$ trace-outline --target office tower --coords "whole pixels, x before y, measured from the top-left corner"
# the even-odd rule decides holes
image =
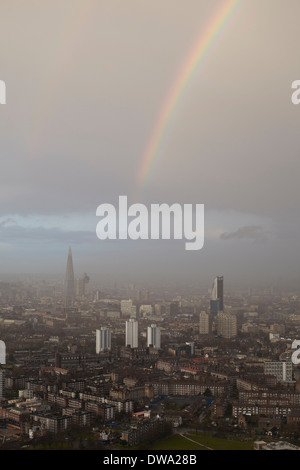
[[[292,362],[283,362],[277,361],[279,362],[265,362],[264,365],[264,373],[267,375],[272,375],[276,376],[277,381],[280,382],[292,382],[292,369],[293,365]]]
[[[81,298],[85,298],[88,294],[89,293],[88,286],[90,278],[89,277],[85,272],[82,278],[76,278],[75,283],[75,291],[76,297]]]
[[[65,297],[64,301],[65,303],[65,307],[71,307],[74,301],[75,293],[75,288],[74,273],[73,266],[72,253],[71,248],[69,248],[68,255],[66,272],[65,279]]]
[[[132,306],[133,304],[132,300],[128,299],[130,300],[121,300],[120,305],[122,315],[130,315]]]
[[[186,342],[186,345],[189,346],[190,350],[190,355],[193,356],[195,355],[195,342]]]
[[[144,305],[140,305],[139,312],[140,317],[144,316],[142,317],[152,316],[153,312],[153,308],[152,305],[148,304],[142,304]]]
[[[159,304],[154,304],[154,312],[155,316],[161,316],[162,312],[162,306]]]
[[[147,347],[151,346],[157,349],[160,349],[161,345],[161,329],[154,324],[147,328]]]
[[[5,372],[2,368],[1,370],[1,365],[0,368],[0,400],[5,398]]]
[[[6,364],[6,346],[4,341],[0,340],[0,365],[2,364]]]
[[[131,308],[131,310],[130,317],[133,318],[137,318],[137,308],[134,304]]]
[[[223,295],[224,287],[224,281],[223,276],[220,276],[215,278],[213,283],[211,297],[210,305],[211,309],[211,314],[215,316],[217,315],[219,311],[223,311],[224,309]]]
[[[205,312],[206,311],[201,311],[199,317],[199,334],[203,335],[207,335],[210,334],[211,325],[209,313]]]
[[[129,346],[132,348],[137,348],[138,346],[138,323],[137,321],[133,319],[129,319],[129,321],[126,321],[126,331],[125,346]]]
[[[99,289],[97,289],[94,296],[94,300],[96,301],[100,301],[101,297],[101,293]]]
[[[228,312],[226,312],[220,311],[217,316],[217,335],[228,339],[236,336],[237,334],[237,320],[236,316]]]
[[[96,354],[98,354],[101,352],[106,351],[110,351],[111,349],[111,331],[109,328],[105,327],[101,327],[101,330],[97,329],[96,332]]]
[[[133,305],[133,301],[129,299],[130,300],[121,300],[120,306],[121,308],[121,312],[122,316],[127,316],[136,318],[136,307],[137,306]]]

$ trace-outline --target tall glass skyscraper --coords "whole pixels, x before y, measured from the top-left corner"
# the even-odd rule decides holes
[[[71,248],[69,248],[68,255],[66,271],[65,279],[64,292],[64,306],[68,308],[72,306],[74,301],[75,295],[75,283],[73,266],[72,253]]]
[[[223,293],[224,291],[224,280],[223,276],[219,276],[214,279],[214,280],[212,288],[211,300],[210,304],[211,310],[211,314],[215,316],[217,315],[219,311],[223,311],[224,309]]]
[[[6,346],[4,341],[0,340],[0,364],[6,364]]]

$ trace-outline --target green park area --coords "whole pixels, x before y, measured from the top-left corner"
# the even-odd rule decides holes
[[[190,433],[186,434],[175,434],[155,444],[150,450],[253,450],[253,441],[239,440],[233,440],[225,438],[216,437],[209,433]]]

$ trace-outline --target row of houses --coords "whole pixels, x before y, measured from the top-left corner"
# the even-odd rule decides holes
[[[216,397],[222,396],[226,393],[228,385],[227,381],[223,380],[209,380],[209,378],[204,382],[195,381],[189,380],[169,380],[153,382],[145,385],[152,386],[154,395],[175,396],[195,396],[203,394],[209,389],[212,395]]]

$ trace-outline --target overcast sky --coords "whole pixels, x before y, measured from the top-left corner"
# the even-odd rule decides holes
[[[300,107],[291,103],[291,83],[300,77],[299,53],[300,33],[300,0],[243,0],[194,74],[172,118],[161,149],[144,184],[138,187],[138,172],[158,116],[168,93],[201,32],[205,30],[225,2],[221,0],[16,0],[0,0],[0,79],[6,82],[8,104],[0,106],[0,273],[39,272],[64,276],[68,247],[72,246],[75,275],[87,272],[93,277],[135,280],[180,279],[211,283],[215,275],[224,275],[229,283],[268,284],[284,281],[300,285],[300,158]],[[148,206],[153,202],[205,204],[205,243],[202,251],[184,251],[184,242],[100,241],[96,236],[96,207],[103,203],[116,204],[119,195],[128,195],[130,203],[140,202]]]

